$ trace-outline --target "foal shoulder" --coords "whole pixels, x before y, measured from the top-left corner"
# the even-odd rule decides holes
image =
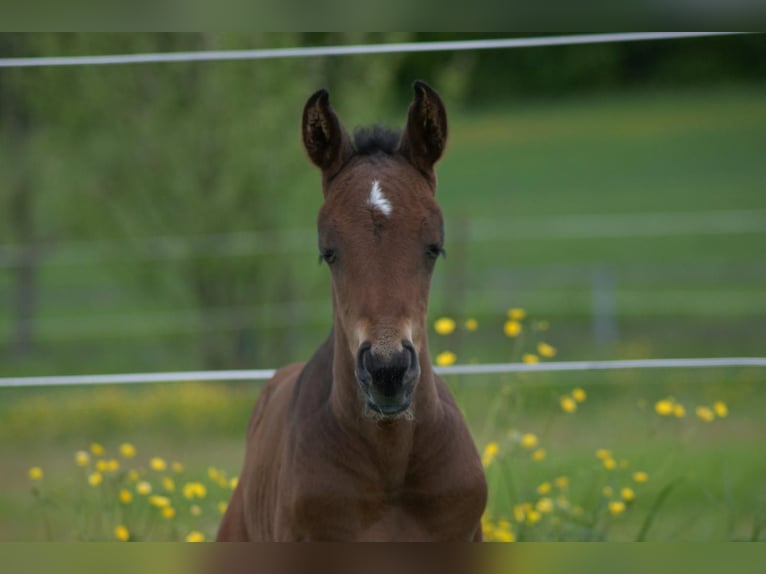
[[[294,384],[303,368],[306,363],[292,363],[277,370],[271,379],[266,382],[257,400],[250,418],[248,429],[248,436],[252,435],[267,408],[271,409],[275,406],[273,402],[284,402],[275,397],[290,395],[290,389]]]

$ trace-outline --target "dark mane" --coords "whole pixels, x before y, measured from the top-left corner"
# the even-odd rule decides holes
[[[354,135],[353,140],[356,153],[360,155],[372,155],[376,153],[383,153],[391,156],[397,148],[400,140],[400,132],[378,125],[373,126],[357,128],[354,131]]]

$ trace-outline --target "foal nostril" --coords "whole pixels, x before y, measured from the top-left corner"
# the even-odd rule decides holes
[[[356,375],[360,381],[366,383],[370,382],[371,375],[369,371],[368,362],[370,354],[371,344],[368,342],[364,342],[359,348],[357,355]]]

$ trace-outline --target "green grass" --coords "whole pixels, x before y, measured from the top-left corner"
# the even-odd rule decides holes
[[[763,372],[757,369],[721,369],[713,371],[634,371],[611,373],[570,373],[449,378],[450,383],[480,449],[490,442],[498,442],[501,451],[488,468],[490,492],[489,514],[495,519],[510,518],[519,538],[541,540],[565,538],[635,540],[649,516],[654,516],[645,538],[649,540],[748,540],[766,521],[766,461],[757,456],[766,431],[762,415],[766,406]],[[31,390],[4,391],[1,403],[6,406],[0,431],[0,455],[4,459],[0,488],[0,539],[42,539],[46,536],[42,511],[31,495],[27,469],[38,464],[46,471],[43,487],[55,504],[47,512],[55,540],[73,537],[72,523],[82,524],[83,515],[102,517],[104,525],[92,528],[88,537],[111,537],[103,502],[74,465],[73,454],[95,440],[104,443],[114,456],[121,441],[134,442],[139,452],[136,464],[145,467],[152,455],[184,462],[186,480],[204,478],[209,466],[225,469],[230,476],[238,472],[244,446],[244,429],[259,385],[179,385],[86,389],[58,389],[43,396]],[[563,475],[569,478],[568,500],[584,509],[583,524],[567,521],[565,513],[557,513],[567,528],[555,529],[547,518],[535,525],[520,526],[513,521],[513,506],[537,500],[536,485]],[[631,484],[638,497],[621,516],[611,517],[605,510],[601,488],[608,484],[616,491]],[[722,399],[729,405],[729,417],[706,423],[694,416],[694,406],[711,404]],[[656,415],[653,403],[669,395],[686,406],[687,416],[681,419]],[[535,433],[547,455],[538,463],[516,443],[519,433]],[[574,414],[563,413],[558,399],[579,385],[589,396]],[[627,468],[607,472],[593,454],[600,448],[612,449],[616,461],[627,461]],[[219,516],[212,505],[199,520],[183,522],[213,535]],[[651,480],[644,484],[633,484],[629,474],[637,470],[648,471]],[[657,498],[669,484],[676,484],[658,511],[651,510]],[[150,534],[155,539],[171,535],[161,528]]]

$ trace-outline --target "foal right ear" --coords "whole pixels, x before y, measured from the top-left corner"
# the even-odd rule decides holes
[[[353,153],[353,148],[350,138],[329,103],[329,93],[322,88],[310,97],[304,107],[302,123],[302,135],[304,147],[313,163],[322,170],[324,177],[329,178],[335,175],[346,161]]]

